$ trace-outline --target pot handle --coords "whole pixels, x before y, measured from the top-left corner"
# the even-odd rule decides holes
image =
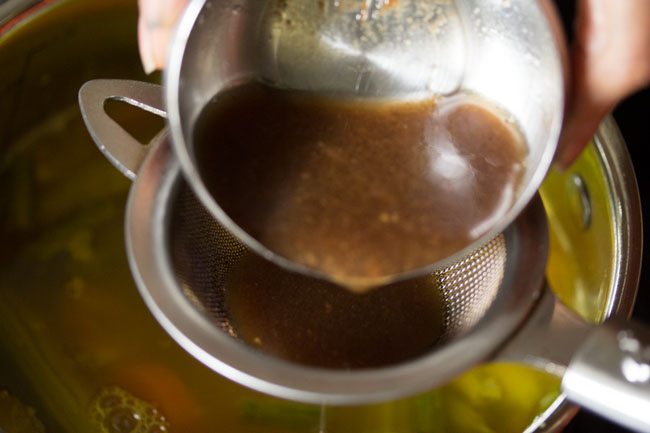
[[[507,344],[498,355],[499,361],[520,362],[562,377],[562,390],[569,401],[634,431],[650,432],[650,328],[633,321],[627,321],[621,318],[611,318],[599,325],[592,325],[587,323],[558,300],[548,287],[543,293],[536,307],[518,333]]]
[[[562,380],[562,388],[568,399],[591,411],[633,430],[646,432],[650,431],[650,329],[638,323],[614,318],[595,328],[578,350],[571,361]]]
[[[86,126],[95,143],[108,160],[129,179],[134,180],[137,172],[148,151],[149,145],[158,140],[166,131],[166,127],[146,145],[142,144],[128,133],[114,120],[105,112],[105,103],[109,100],[115,100],[125,102],[135,107],[166,118],[166,113],[163,106],[162,95],[162,87],[151,83],[129,80],[97,79],[86,82],[80,89],[78,96],[81,113]]]

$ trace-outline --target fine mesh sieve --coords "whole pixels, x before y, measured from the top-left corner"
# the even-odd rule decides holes
[[[237,327],[230,316],[225,287],[230,274],[250,251],[214,219],[193,194],[185,182],[181,181],[170,208],[169,244],[172,269],[183,288],[183,292],[196,308],[203,312],[220,328],[233,337],[237,337]],[[502,283],[507,259],[507,248],[504,236],[500,234],[483,246],[469,254],[461,260],[435,272],[429,277],[431,290],[440,292],[443,323],[443,329],[439,342],[443,342],[468,331],[480,320],[493,302]],[[307,280],[296,275],[295,278],[285,278],[278,282],[301,284]],[[272,282],[268,289],[274,290]]]
[[[316,367],[273,356],[240,340],[238,325],[233,319],[227,300],[228,279],[238,268],[239,263],[249,255],[258,253],[245,246],[215,219],[187,183],[166,133],[159,134],[145,149],[104,112],[104,100],[118,99],[140,108],[164,115],[159,86],[131,81],[94,80],[85,84],[80,91],[81,110],[91,135],[109,160],[134,181],[127,209],[126,234],[128,256],[135,280],[147,305],[162,325],[179,344],[212,369],[242,384],[279,397],[308,402],[339,404],[367,403],[424,391],[442,383],[479,362],[493,358],[527,318],[543,292],[544,270],[548,244],[544,210],[539,199],[533,200],[507,229],[458,260],[443,263],[425,277],[429,289],[438,295],[442,328],[438,337],[425,352],[390,363],[358,369]],[[282,275],[298,275],[281,269]],[[408,285],[416,280],[399,283]]]
[[[238,382],[263,392],[294,400],[324,403],[349,404],[376,401],[426,390],[445,381],[476,363],[491,357],[525,319],[537,301],[543,287],[543,274],[547,244],[547,235],[543,209],[539,200],[535,200],[508,229],[458,261],[439,269],[427,277],[430,289],[439,293],[443,328],[439,339],[423,354],[381,366],[357,369],[313,367],[271,355],[239,339],[238,324],[231,316],[228,300],[228,279],[247,255],[254,254],[218,223],[195,196],[185,180],[165,138],[153,145],[139,170],[130,195],[127,213],[126,237],[130,263],[139,288],[150,309],[165,328],[185,349],[214,370]]]

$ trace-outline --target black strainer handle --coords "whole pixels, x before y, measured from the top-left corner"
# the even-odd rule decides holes
[[[137,172],[151,144],[157,141],[167,132],[165,128],[147,144],[143,145],[126,131],[105,112],[105,101],[114,100],[125,102],[135,107],[166,118],[166,113],[163,106],[162,87],[158,85],[140,81],[107,79],[95,79],[87,82],[80,88],[78,98],[83,119],[90,134],[98,147],[110,162],[129,179],[134,180]]]

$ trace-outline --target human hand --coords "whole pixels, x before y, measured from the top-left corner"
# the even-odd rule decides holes
[[[563,130],[555,162],[562,168],[567,168],[578,156],[584,147],[593,136],[604,116],[626,97],[650,84],[650,0],[578,0],[578,14],[576,22],[576,40],[571,54],[572,60],[572,76]]]
[[[138,30],[138,41],[141,60],[144,70],[148,74],[165,66],[168,47],[176,24],[189,0],[138,0],[139,11]]]

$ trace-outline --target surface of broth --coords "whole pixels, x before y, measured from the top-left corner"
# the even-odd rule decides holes
[[[433,264],[462,250],[487,232],[512,205],[524,171],[526,146],[517,130],[503,120],[501,115],[474,96],[461,96],[439,102],[428,100],[413,102],[350,100],[271,88],[261,84],[249,83],[223,91],[204,109],[197,122],[195,137],[196,158],[204,181],[218,204],[234,222],[250,235],[277,254],[319,272],[348,287],[362,289],[381,281],[387,277]]]
[[[226,306],[232,319],[231,325],[239,338],[267,353],[302,364],[335,368],[358,368],[383,366],[410,360],[427,352],[437,343],[443,332],[444,306],[435,278],[429,276],[385,286],[363,294],[352,293],[332,283],[289,272],[249,252],[228,275],[225,285]]]

